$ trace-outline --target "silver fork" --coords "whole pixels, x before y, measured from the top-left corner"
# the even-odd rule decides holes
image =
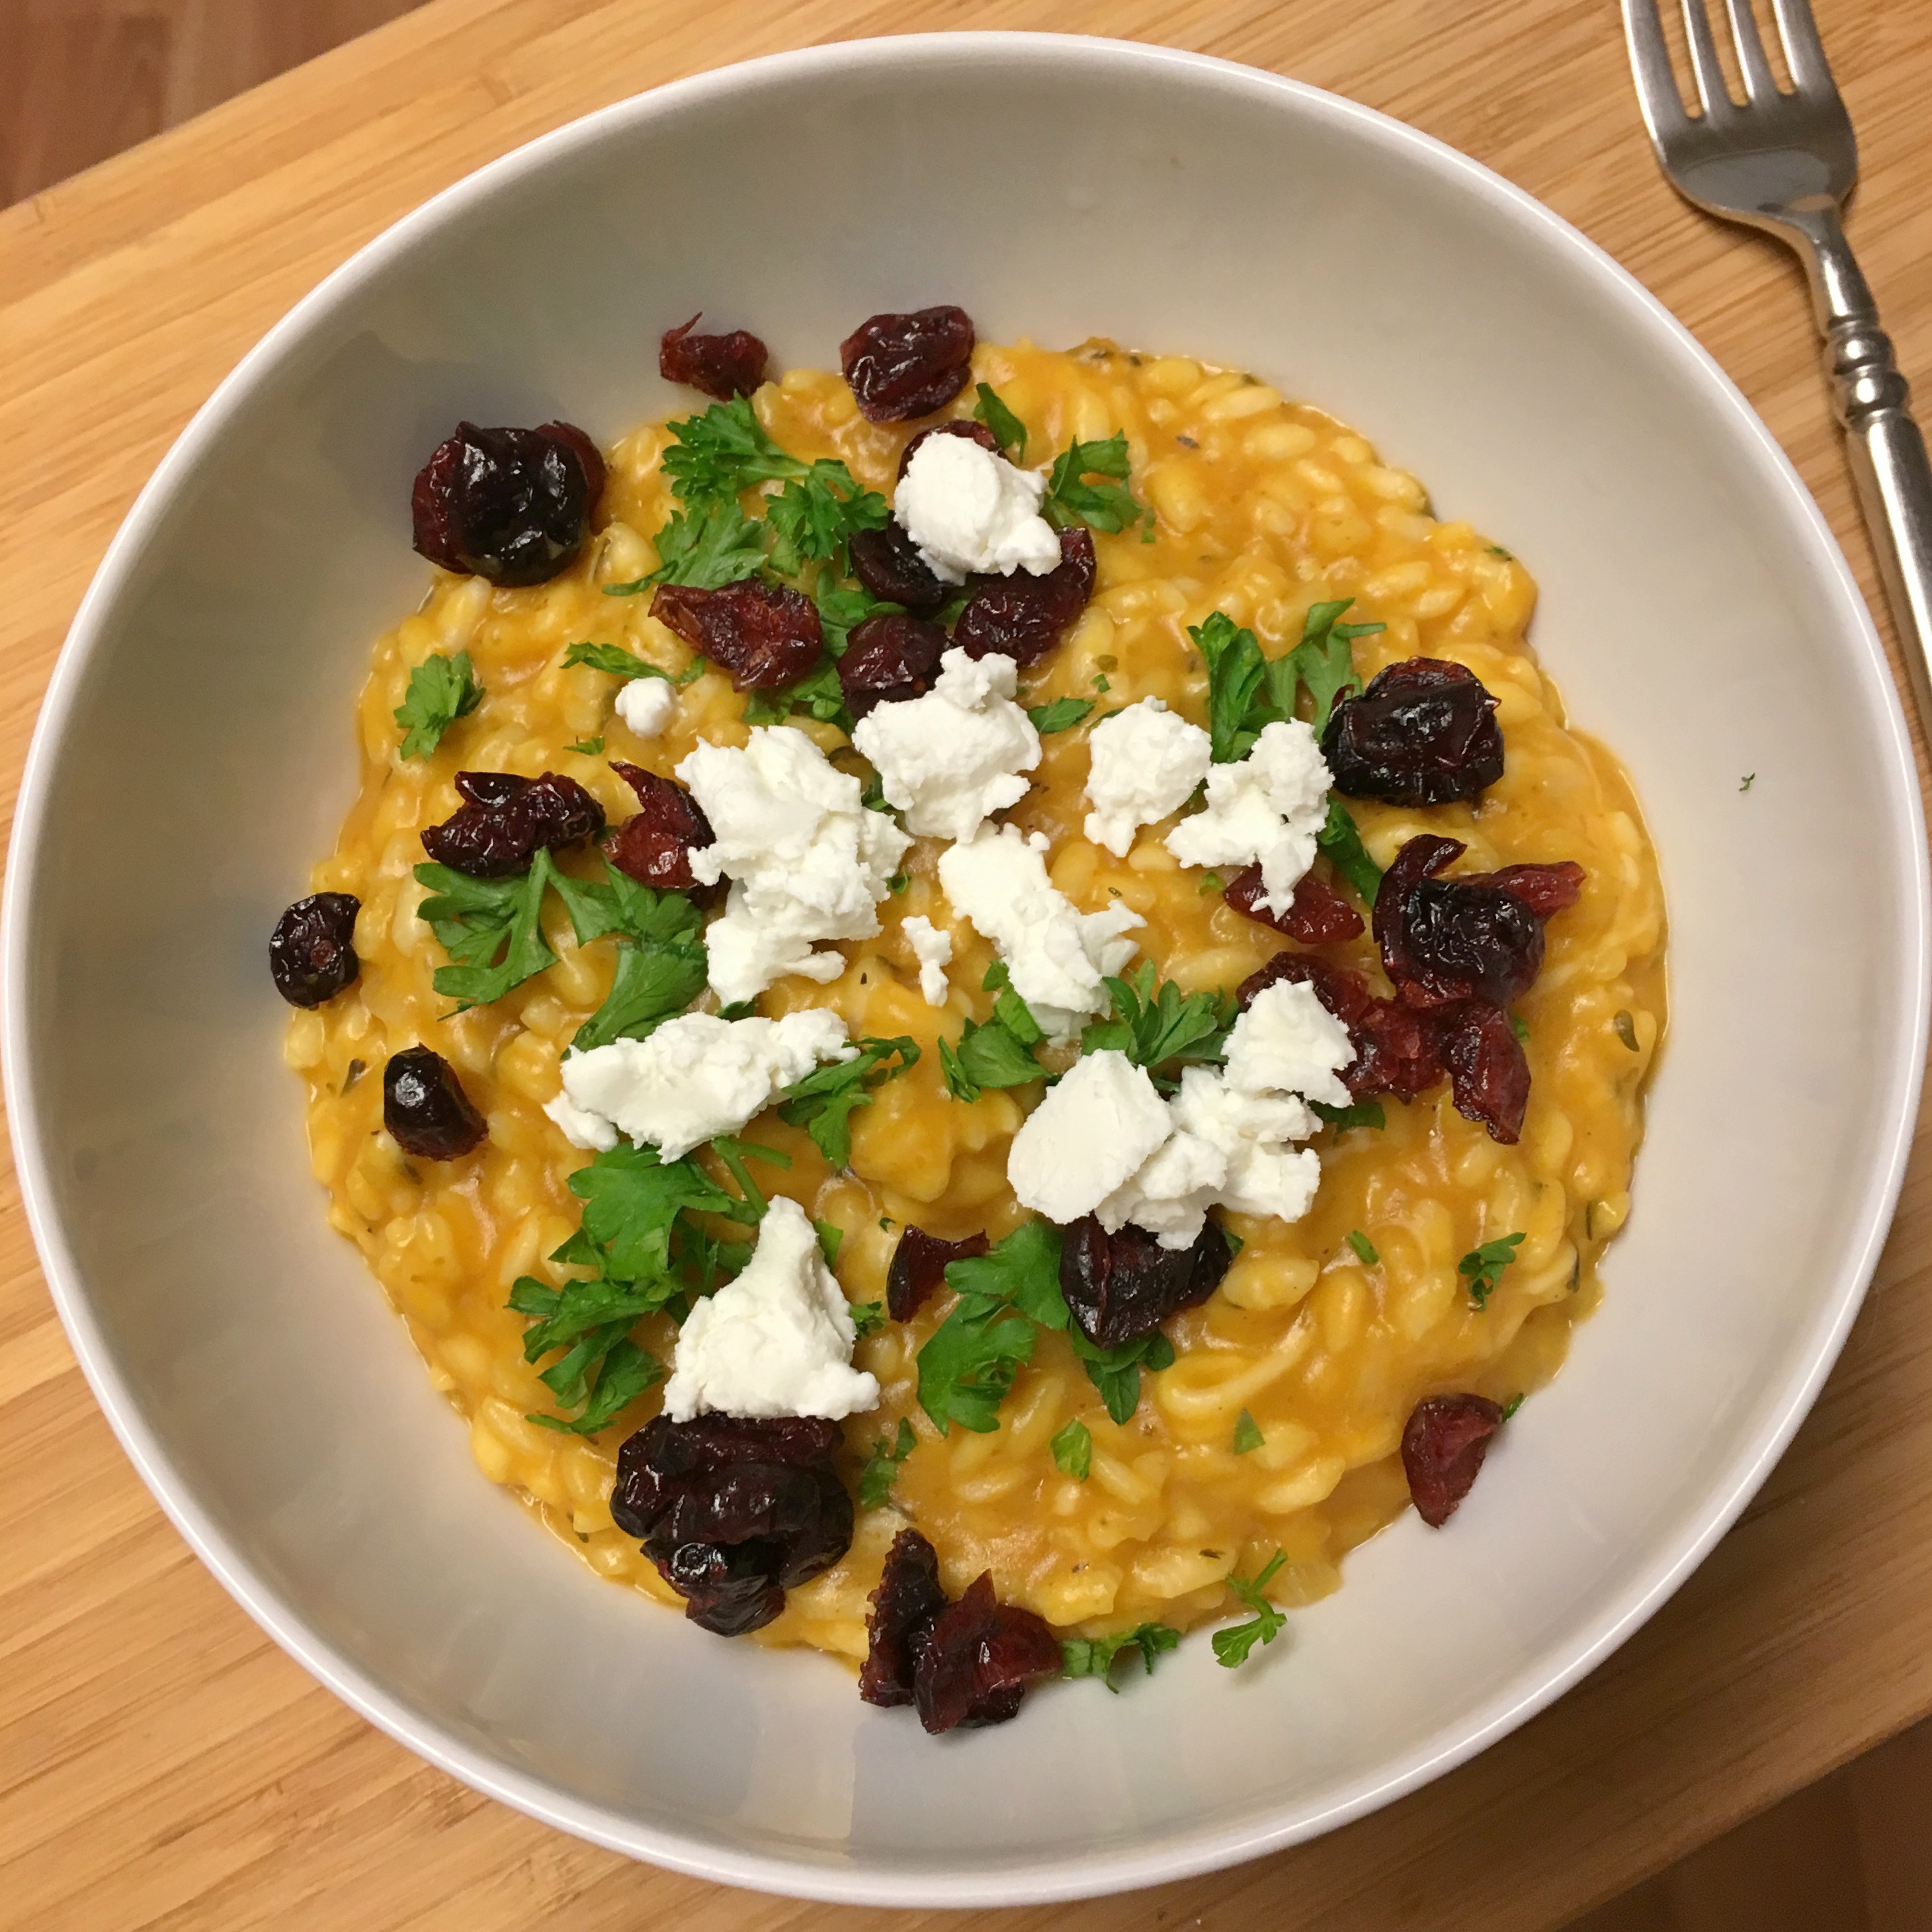
[[[1794,88],[1778,89],[1748,0],[1722,0],[1747,100],[1741,106],[1730,97],[1706,0],[1680,0],[1700,113],[1684,110],[1654,0],[1623,0],[1624,23],[1642,113],[1666,178],[1697,207],[1776,234],[1797,251],[1806,268],[1834,402],[1897,628],[1922,724],[1932,734],[1932,476],[1924,439],[1909,410],[1909,390],[1842,228],[1842,208],[1857,176],[1856,140],[1806,0],[1769,0]]]

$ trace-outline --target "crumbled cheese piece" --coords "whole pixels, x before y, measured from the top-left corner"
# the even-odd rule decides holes
[[[1228,1040],[1224,1070],[1189,1068],[1167,1110],[1172,1133],[1136,1172],[1092,1209],[1110,1232],[1130,1222],[1156,1234],[1166,1247],[1184,1248],[1197,1238],[1210,1206],[1292,1221],[1306,1212],[1319,1182],[1319,1157],[1293,1144],[1312,1136],[1320,1124],[1306,1101],[1345,1106],[1350,1096],[1338,1073],[1354,1056],[1347,1033],[1305,983],[1282,982],[1265,989],[1237,1022]]]
[[[1174,715],[1159,698],[1149,698],[1104,718],[1089,734],[1090,765],[1086,794],[1094,808],[1084,819],[1085,836],[1120,856],[1127,854],[1138,826],[1158,820],[1179,810],[1210,772],[1211,740],[1207,732]]]
[[[1012,658],[993,653],[976,661],[957,646],[945,652],[940,675],[931,692],[915,699],[878,705],[855,727],[852,742],[878,770],[886,801],[903,812],[904,827],[914,836],[970,840],[988,816],[1016,802],[1029,788],[1024,773],[1039,764],[1040,736],[1024,710],[1014,701],[1017,667]]]
[[[1299,719],[1273,722],[1264,728],[1247,757],[1237,763],[1216,764],[1208,772],[1206,809],[1181,821],[1167,836],[1166,844],[1172,856],[1186,865],[1242,867],[1258,861],[1262,866],[1267,910],[1280,914],[1288,910],[1295,886],[1313,863],[1316,836],[1325,824],[1331,778],[1310,724]]]
[[[922,441],[897,485],[894,514],[934,574],[947,584],[962,584],[969,573],[1010,574],[1022,567],[1034,575],[1053,571],[1062,560],[1059,537],[1038,512],[1047,480],[1041,473],[1022,470],[968,437],[936,434]]]
[[[636,1144],[654,1143],[668,1162],[718,1135],[734,1132],[819,1064],[853,1058],[843,1018],[824,1010],[809,1009],[773,1021],[756,1017],[731,1021],[700,1012],[670,1019],[644,1040],[622,1040],[566,1058],[562,1064],[563,1093],[544,1110],[574,1145],[608,1149],[619,1130]]]
[[[1063,1225],[1078,1220],[1120,1188],[1171,1136],[1169,1113],[1148,1074],[1118,1051],[1102,1050],[1084,1054],[1047,1094],[1013,1138],[1009,1156],[1007,1176],[1018,1202]]]
[[[922,916],[914,915],[903,920],[901,928],[919,963],[920,990],[929,1005],[938,1007],[946,1005],[950,989],[945,968],[954,956],[952,937]]]
[[[1046,839],[1037,833],[1028,839],[1013,826],[983,829],[974,840],[949,847],[938,861],[941,884],[954,909],[994,945],[1007,967],[1012,988],[1028,1004],[1051,1038],[1062,1044],[1077,1036],[1082,1019],[1106,1011],[1111,1004],[1103,978],[1118,972],[1136,948],[1119,935],[1143,922],[1132,911],[1118,905],[1103,913],[1082,914],[1049,883],[1046,868]]]
[[[614,708],[620,721],[638,736],[646,740],[656,738],[664,731],[678,706],[677,694],[669,680],[663,677],[646,675],[628,680],[616,693]]]
[[[880,930],[876,910],[910,840],[892,817],[864,807],[858,779],[836,770],[812,739],[794,727],[754,728],[742,749],[702,742],[676,768],[713,828],[715,842],[691,853],[693,874],[704,884],[728,874],[734,880],[724,912],[706,932],[711,985],[726,1005],[753,998],[787,973],[829,982],[845,969],[842,956],[812,950],[822,943],[871,937]]]
[[[664,1412],[677,1423],[705,1412],[749,1418],[790,1416],[838,1419],[877,1407],[880,1395],[877,1378],[850,1366],[856,1330],[847,1303],[824,1258],[812,1225],[797,1202],[780,1195],[770,1202],[751,1260],[734,1280],[693,1307],[677,1338],[673,1372],[664,1387]]]

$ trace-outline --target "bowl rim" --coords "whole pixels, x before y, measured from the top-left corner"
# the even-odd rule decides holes
[[[1932,1000],[1932,880],[1922,858],[1896,915],[1913,989],[1888,1084],[1876,1096],[1881,1146],[1856,1208],[1858,1238],[1844,1251],[1782,1386],[1768,1391],[1760,1426],[1675,1535],[1585,1623],[1559,1667],[1530,1669],[1442,1732],[1328,1802],[1264,1820],[1174,1833],[1149,1850],[1036,1854],[997,1867],[838,1864],[734,1848],[575,1798],[455,1737],[350,1660],[279,1597],[173,1468],[93,1311],[86,1280],[59,1224],[53,1179],[38,1128],[40,1085],[25,992],[31,976],[28,910],[34,900],[54,766],[100,643],[172,496],[269,373],[394,261],[523,176],[632,125],[730,95],[750,82],[806,80],[822,71],[929,67],[995,56],[1070,69],[1138,68],[1188,86],[1244,92],[1396,152],[1514,220],[1693,370],[1814,546],[1822,583],[1840,604],[1846,664],[1865,680],[1897,832],[1924,854],[1925,828],[1917,772],[1898,690],[1876,628],[1835,537],[1790,458],[1730,376],[1662,302],[1596,243],[1533,196],[1446,143],[1379,112],[1308,83],[1214,56],[1135,41],[1064,33],[980,31],[888,36],[784,51],[704,72],[627,97],[521,144],[445,188],[363,244],[270,327],[200,406],[145,483],[98,566],[57,658],[23,767],[0,910],[0,1068],[26,1216],[55,1306],[94,1396],[136,1472],[175,1527],[236,1601],[283,1650],[372,1724],[454,1778],[533,1818],[608,1849],[708,1881],[829,1902],[893,1906],[995,1906],[1071,1900],[1198,1875],[1306,1840],[1378,1809],[1466,1761],[1546,1707],[1602,1662],[1666,1601],[1736,1520],[1796,1432],[1839,1354],[1886,1241],[1912,1142]]]

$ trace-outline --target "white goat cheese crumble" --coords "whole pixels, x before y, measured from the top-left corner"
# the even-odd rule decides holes
[[[1173,1133],[1168,1110],[1146,1072],[1120,1052],[1108,1049],[1083,1054],[1016,1133],[1010,1150],[1007,1175],[1018,1202],[1061,1225],[1079,1220],[1126,1184]]]
[[[604,1151],[614,1146],[619,1132],[638,1144],[654,1144],[668,1162],[718,1135],[734,1132],[819,1064],[853,1058],[844,1019],[835,1013],[814,1008],[772,1020],[755,1017],[729,1022],[713,1015],[692,1012],[668,1021],[643,1040],[622,1040],[566,1058],[562,1064],[563,1091],[544,1109],[574,1145]]]
[[[711,985],[725,1005],[753,998],[783,974],[797,974],[824,983],[845,970],[842,955],[813,950],[820,943],[872,937],[880,930],[876,909],[910,840],[892,818],[863,806],[859,780],[834,768],[812,739],[794,727],[754,728],[742,749],[701,742],[676,769],[712,826],[716,842],[691,853],[692,872],[704,884],[728,875],[733,881],[724,911],[706,932]]]
[[[835,1420],[877,1407],[880,1395],[877,1378],[850,1366],[856,1329],[843,1294],[824,1262],[812,1224],[798,1204],[783,1195],[771,1198],[751,1260],[736,1277],[694,1307],[678,1335],[672,1374],[664,1385],[664,1412],[677,1423],[707,1412],[747,1418],[809,1417]]]
[[[913,700],[880,704],[856,724],[853,744],[877,768],[886,801],[904,813],[904,827],[914,836],[970,839],[986,817],[1017,802],[1030,787],[1024,776],[1040,760],[1040,740],[1027,713],[1014,700],[1018,668],[1012,658],[993,653],[976,661],[956,646],[944,652],[940,674],[930,692]]]
[[[1107,1010],[1112,1004],[1103,979],[1119,971],[1136,947],[1120,935],[1143,922],[1137,914],[1120,905],[1102,913],[1082,914],[1049,882],[1043,857],[1048,842],[1042,834],[1025,838],[1014,826],[983,829],[973,841],[951,845],[938,860],[940,882],[953,908],[995,947],[1007,968],[1012,989],[1026,1002],[1049,1037],[1062,1044],[1076,1037],[1082,1020]]]
[[[920,990],[928,1004],[940,1008],[946,1004],[950,989],[945,969],[954,956],[952,937],[922,916],[914,915],[903,920],[901,928],[919,964]]]
[[[1306,984],[1283,982],[1264,990],[1229,1034],[1223,1070],[1189,1067],[1173,1100],[1163,1103],[1148,1074],[1115,1052],[1085,1054],[1019,1130],[1009,1156],[1008,1179],[1019,1200],[1064,1225],[1091,1212],[1110,1233],[1130,1222],[1156,1234],[1165,1247],[1186,1248],[1198,1237],[1210,1206],[1292,1221],[1306,1212],[1319,1183],[1319,1157],[1298,1145],[1320,1125],[1307,1101],[1345,1106],[1350,1096],[1338,1073],[1354,1056],[1348,1034]]]
[[[1300,719],[1271,722],[1263,729],[1247,757],[1235,763],[1214,764],[1207,774],[1206,808],[1179,823],[1166,836],[1166,847],[1174,858],[1190,866],[1241,867],[1260,862],[1267,910],[1285,914],[1292,902],[1294,888],[1313,863],[1317,835],[1325,825],[1331,778],[1310,724]]]
[[[941,433],[927,436],[915,452],[896,490],[894,515],[934,574],[946,584],[962,584],[969,573],[1010,574],[1022,568],[1036,575],[1050,572],[1062,561],[1058,536],[1038,512],[1047,479],[1038,472],[1022,470],[968,437]]]
[[[646,674],[626,680],[616,694],[613,706],[617,716],[629,730],[640,739],[654,739],[662,734],[678,706],[677,694],[669,680]]]
[[[1093,808],[1084,821],[1085,836],[1120,857],[1127,854],[1138,826],[1159,820],[1179,810],[1210,772],[1211,741],[1208,733],[1169,711],[1160,699],[1150,697],[1100,720],[1089,735],[1090,762],[1086,794]]]

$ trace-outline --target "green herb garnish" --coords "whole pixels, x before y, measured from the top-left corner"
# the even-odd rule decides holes
[[[1153,962],[1145,961],[1128,977],[1109,976],[1105,981],[1112,1002],[1113,1018],[1088,1025],[1082,1034],[1082,1051],[1118,1050],[1148,1070],[1158,1088],[1169,1093],[1179,1085],[1179,1070],[1188,1064],[1220,1064],[1226,1040],[1238,1014],[1234,996],[1219,992],[1202,992],[1184,996],[1173,981],[1156,983]]]
[[[1365,1265],[1375,1266],[1379,1264],[1378,1252],[1368,1237],[1360,1230],[1351,1230],[1346,1238],[1348,1245],[1358,1257]]]
[[[1330,798],[1326,823],[1317,837],[1317,844],[1370,910],[1373,909],[1383,873],[1367,852],[1353,818],[1338,800]]]
[[[972,415],[990,430],[1003,452],[1009,453],[1013,462],[1023,461],[1028,433],[1023,423],[1004,403],[989,384],[982,382],[976,386],[976,401]]]
[[[1238,1416],[1234,1429],[1232,1444],[1234,1452],[1238,1455],[1245,1455],[1264,1445],[1264,1436],[1248,1410],[1244,1408]]]
[[[1064,529],[1078,521],[1104,532],[1119,532],[1148,513],[1126,485],[1130,472],[1127,441],[1124,431],[1102,441],[1076,442],[1056,459],[1049,475],[1040,513],[1058,528]],[[1095,483],[1085,480],[1094,476],[1106,480]]]
[[[1252,1619],[1214,1632],[1211,1642],[1218,1661],[1225,1667],[1234,1667],[1246,1661],[1258,1642],[1264,1646],[1272,1642],[1287,1619],[1264,1595],[1265,1586],[1285,1562],[1285,1553],[1279,1550],[1257,1576],[1250,1581],[1232,1576],[1227,1579],[1228,1586],[1256,1614]]]
[[[1028,709],[1028,716],[1038,734],[1042,736],[1054,734],[1071,728],[1082,722],[1094,709],[1094,701],[1064,696]]]
[[[856,1498],[862,1510],[882,1507],[889,1498],[901,1464],[916,1447],[916,1438],[908,1419],[900,1418],[896,1438],[875,1440],[860,1474]]]
[[[404,759],[429,757],[453,722],[476,710],[484,693],[476,680],[471,660],[466,650],[452,656],[432,655],[412,670],[404,703],[393,712],[395,722],[406,730],[398,753]]]
[[[432,982],[436,992],[458,1000],[458,1011],[495,1001],[525,980],[555,963],[556,956],[542,936],[540,915],[544,892],[557,875],[548,850],[539,849],[529,871],[508,878],[481,880],[438,864],[425,862],[414,868],[414,877],[430,891],[418,908],[453,963],[435,970]]]
[[[1341,1107],[1312,1100],[1308,1102],[1311,1110],[1324,1122],[1341,1132],[1358,1128],[1381,1130],[1386,1126],[1385,1112],[1379,1100],[1370,1100]]]
[[[1520,1232],[1486,1242],[1460,1258],[1457,1272],[1468,1281],[1472,1306],[1483,1310],[1507,1268],[1515,1259],[1515,1251],[1526,1237]]]
[[[1056,1466],[1062,1472],[1083,1483],[1088,1480],[1090,1469],[1092,1440],[1090,1430],[1076,1418],[1070,1420],[1050,1439],[1049,1448]]]
[[[848,1311],[854,1324],[855,1340],[862,1340],[883,1328],[887,1318],[883,1303],[879,1301],[848,1304]]]
[[[1324,734],[1334,703],[1344,693],[1363,688],[1353,663],[1351,645],[1354,638],[1382,632],[1387,628],[1380,622],[1349,625],[1336,621],[1354,600],[1346,598],[1314,604],[1306,615],[1303,636],[1294,648],[1270,671],[1283,715],[1292,715],[1294,682],[1307,689],[1314,707],[1311,726],[1318,741]]]
[[[843,1170],[850,1162],[850,1118],[854,1110],[872,1103],[873,1090],[890,1078],[908,1070],[920,1059],[920,1048],[910,1036],[890,1039],[867,1038],[858,1042],[860,1051],[853,1058],[820,1067],[784,1090],[780,1108],[780,1118],[792,1126],[802,1126],[834,1168]]]
[[[1526,1396],[1522,1393],[1517,1393],[1502,1407],[1501,1420],[1506,1422],[1511,1419],[1523,1404]]]
[[[1063,1639],[1063,1676],[1071,1678],[1093,1676],[1105,1682],[1110,1690],[1118,1691],[1112,1675],[1116,1660],[1130,1652],[1138,1653],[1146,1674],[1152,1675],[1156,1656],[1176,1649],[1180,1641],[1180,1634],[1168,1624],[1150,1622],[1127,1632],[1101,1639]]]

